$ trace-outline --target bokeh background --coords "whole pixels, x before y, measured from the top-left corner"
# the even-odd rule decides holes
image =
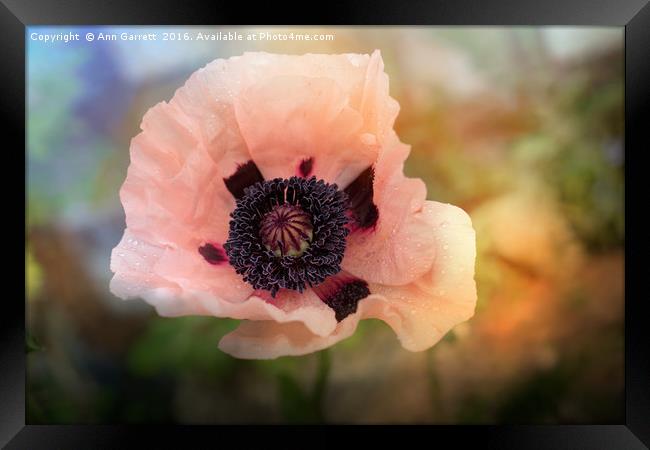
[[[440,28],[399,27],[257,29],[235,28],[156,28],[156,32],[237,31],[301,32],[334,34],[334,41],[85,42],[84,32],[151,32],[152,28],[31,28],[27,35],[28,115],[26,285],[28,339],[27,423],[297,423],[610,423],[623,421],[624,271],[623,28]],[[413,147],[405,172],[426,181],[429,199],[456,204],[470,213],[477,233],[476,280],[479,294],[476,315],[447,334],[437,346],[418,354],[403,350],[389,327],[378,321],[363,321],[354,336],[325,351],[302,357],[286,357],[271,361],[239,361],[217,350],[218,339],[237,325],[235,320],[200,317],[161,318],[142,300],[123,301],[109,294],[109,255],[124,230],[124,213],[117,195],[129,162],[128,148],[146,110],[159,101],[170,99],[191,73],[214,59],[256,50],[284,53],[368,53],[380,48],[390,77],[390,93],[402,106],[395,126],[402,140]],[[30,32],[53,33],[80,32],[81,42],[47,43],[29,40]]]

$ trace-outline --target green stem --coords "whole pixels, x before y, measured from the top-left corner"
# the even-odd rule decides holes
[[[319,419],[321,422],[325,422],[324,406],[323,403],[325,393],[331,365],[329,350],[326,349],[319,352],[318,355],[319,359],[318,370],[312,394],[312,399],[318,413]]]
[[[435,346],[427,352],[427,368],[429,383],[430,396],[432,407],[432,416],[433,420],[439,422],[444,416],[443,406],[442,402],[440,381],[436,371],[434,362],[435,354]]]

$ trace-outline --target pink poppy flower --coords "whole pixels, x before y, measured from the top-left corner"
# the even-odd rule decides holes
[[[142,132],[130,142],[131,163],[120,194],[126,215],[126,229],[119,245],[113,250],[111,291],[120,298],[142,297],[163,316],[206,315],[243,319],[238,328],[223,338],[218,347],[235,357],[263,359],[318,351],[352,335],[360,319],[377,318],[387,322],[407,350],[422,351],[435,344],[451,327],[473,316],[476,300],[474,276],[475,236],[469,216],[459,207],[427,200],[423,181],[404,177],[403,166],[411,148],[401,142],[392,128],[400,106],[389,95],[388,80],[379,51],[370,55],[282,55],[252,52],[226,60],[218,59],[193,74],[168,103],[158,103],[143,116]]]

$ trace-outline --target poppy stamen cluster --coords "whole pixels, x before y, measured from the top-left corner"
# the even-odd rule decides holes
[[[308,179],[295,176],[288,179],[278,178],[253,184],[244,189],[244,195],[237,200],[237,205],[231,216],[229,235],[224,247],[231,265],[253,288],[270,291],[273,297],[279,289],[290,289],[302,292],[307,288],[320,285],[326,278],[340,273],[348,233],[347,222],[348,196],[335,185],[312,177]]]

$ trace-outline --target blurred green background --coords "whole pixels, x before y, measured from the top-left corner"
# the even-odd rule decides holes
[[[30,27],[27,37],[28,109],[26,287],[28,336],[27,422],[36,423],[616,423],[623,421],[624,271],[623,28],[443,28],[395,27],[262,29],[273,32],[315,32],[335,35],[334,41],[93,42],[45,43],[28,39],[31,32],[121,32],[125,29]],[[161,318],[143,300],[121,301],[108,292],[110,252],[124,232],[124,214],[117,194],[129,164],[128,147],[146,110],[159,101],[170,99],[191,73],[214,59],[256,50],[284,53],[368,53],[380,48],[390,77],[390,93],[402,106],[395,128],[403,141],[413,146],[405,171],[426,181],[429,199],[456,204],[470,213],[477,233],[476,277],[478,297],[476,316],[449,332],[440,343],[424,353],[405,352],[388,326],[378,321],[363,321],[354,336],[325,351],[302,357],[286,357],[271,361],[239,361],[217,350],[218,339],[236,326],[237,321],[205,317]],[[158,28],[157,32],[260,31],[240,28]]]

